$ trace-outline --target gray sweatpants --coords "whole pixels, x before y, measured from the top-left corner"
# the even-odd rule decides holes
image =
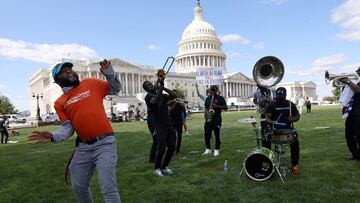
[[[116,174],[117,152],[115,138],[115,136],[109,136],[91,145],[80,143],[78,147],[76,148],[74,156],[69,167],[71,178],[71,182],[73,190],[77,198],[80,203],[92,203],[93,201],[92,196],[89,185],[95,166],[96,168],[97,174],[100,187],[103,198],[106,203],[116,203],[121,202],[120,197],[117,186]]]

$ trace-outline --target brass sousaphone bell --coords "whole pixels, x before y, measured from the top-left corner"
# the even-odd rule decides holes
[[[253,77],[256,83],[260,86],[268,88],[274,86],[281,81],[284,75],[284,66],[282,62],[276,57],[272,56],[265,56],[257,61],[253,69]]]

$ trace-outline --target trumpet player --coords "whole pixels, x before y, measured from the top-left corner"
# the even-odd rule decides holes
[[[205,120],[204,131],[205,131],[204,135],[206,148],[204,153],[202,154],[205,155],[211,155],[212,153],[210,142],[211,134],[212,136],[212,131],[214,131],[215,137],[215,145],[214,156],[218,156],[219,155],[220,147],[221,143],[220,130],[222,123],[222,119],[221,114],[222,110],[227,110],[227,105],[225,100],[223,96],[218,95],[218,88],[215,84],[210,87],[210,96],[207,97],[205,101],[205,116],[206,116]]]
[[[360,125],[359,127],[360,119],[360,82],[358,81],[357,80],[357,84],[353,83],[348,77],[343,77],[345,78],[339,78],[340,82],[344,83],[354,91],[354,94],[351,99],[347,106],[349,111],[346,119],[345,126],[345,137],[349,151],[351,152],[352,156],[346,160],[360,160]],[[357,71],[356,69],[356,73],[359,77],[360,75],[360,67],[358,67]]]

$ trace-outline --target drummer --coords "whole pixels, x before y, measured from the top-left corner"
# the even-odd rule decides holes
[[[274,130],[281,129],[287,129],[294,130],[293,122],[299,121],[300,116],[295,104],[292,102],[286,99],[286,90],[284,87],[280,87],[275,90],[276,95],[276,99],[268,105],[265,111],[265,116],[266,122],[273,124]],[[290,144],[291,156],[291,160],[292,164],[291,171],[292,174],[296,175],[300,174],[299,161],[300,149],[298,136],[295,130],[293,139]]]

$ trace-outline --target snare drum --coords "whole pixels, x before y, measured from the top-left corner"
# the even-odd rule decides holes
[[[295,135],[295,131],[291,129],[274,129],[273,133],[271,137],[272,143],[277,144],[290,144],[294,141]]]
[[[249,154],[245,160],[244,164],[244,168],[246,173],[248,177],[256,181],[262,181],[266,180],[271,177],[274,171],[274,166],[273,162],[275,158],[275,157],[274,153],[270,150],[266,148],[262,147],[258,148],[256,148]]]

